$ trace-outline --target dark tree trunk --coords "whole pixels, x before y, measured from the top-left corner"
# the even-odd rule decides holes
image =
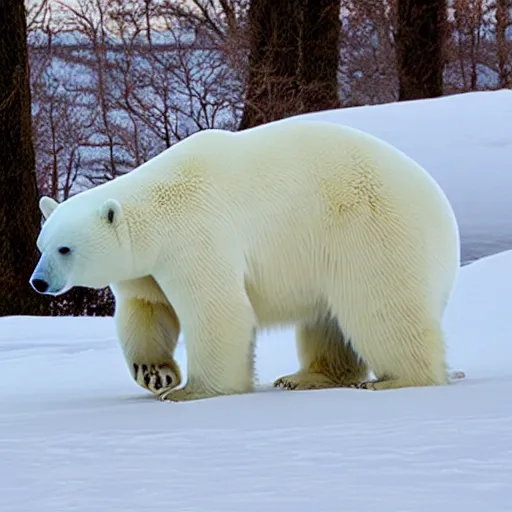
[[[27,48],[25,8],[23,0],[2,0],[0,4],[0,139],[2,148],[0,162],[0,316],[41,314],[44,301],[30,288],[29,279],[38,258],[36,239],[40,225],[31,124],[31,104]]]
[[[340,12],[341,2],[337,0],[307,0],[303,26],[303,34],[301,48],[300,85],[304,111],[309,112],[336,108],[340,106],[337,75],[339,60],[340,26]]]
[[[510,72],[509,55],[507,37],[507,29],[510,23],[509,18],[509,9],[511,8],[512,4],[511,0],[496,0],[496,32],[498,61],[499,83],[501,88],[507,88],[511,85],[510,80]]]
[[[340,8],[340,0],[252,0],[249,12],[249,42],[250,50],[244,112],[239,129],[244,129],[305,112],[334,108],[339,106],[337,72],[338,68],[340,24],[339,20]]]
[[[298,84],[299,46],[303,0],[251,0],[248,17],[249,29],[249,45],[250,49],[245,104],[243,115],[239,129],[246,129],[257,125],[286,117],[297,112],[299,88]]]
[[[397,60],[399,83],[399,101],[438,97],[443,94],[443,77],[444,63],[442,51],[447,11],[446,0],[397,0],[397,30],[395,39],[396,43]]]

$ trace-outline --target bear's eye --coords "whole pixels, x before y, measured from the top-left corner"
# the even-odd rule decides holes
[[[65,255],[70,253],[71,251],[69,247],[63,246],[58,249],[58,251],[61,255]]]

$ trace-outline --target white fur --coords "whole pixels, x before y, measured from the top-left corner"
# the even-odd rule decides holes
[[[209,129],[191,136],[124,176],[78,195],[59,205],[45,224],[37,244],[54,269],[60,268],[66,285],[99,286],[153,276],[165,298],[165,307],[174,307],[185,336],[188,360],[188,381],[184,389],[162,391],[162,398],[181,400],[253,391],[253,345],[256,328],[295,323],[301,367],[299,373],[279,379],[275,385],[300,389],[359,384],[366,376],[366,362],[377,376],[377,382],[363,386],[378,389],[447,383],[441,322],[459,267],[459,238],[453,210],[437,184],[417,163],[386,143],[357,130],[333,124],[290,119],[235,133]],[[124,334],[125,352],[145,358],[143,333],[134,336]],[[123,291],[116,292],[121,313],[115,315],[121,332],[125,328]],[[67,263],[55,253],[62,243],[73,247],[73,255]],[[111,225],[105,221],[105,204],[116,204],[116,221]]]

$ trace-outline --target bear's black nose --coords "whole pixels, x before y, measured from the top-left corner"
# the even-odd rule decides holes
[[[48,290],[49,286],[49,285],[45,280],[39,279],[38,280],[37,278],[32,280],[32,285],[36,291],[40,293],[44,293]]]

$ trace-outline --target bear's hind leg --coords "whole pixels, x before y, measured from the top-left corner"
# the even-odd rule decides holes
[[[389,390],[407,387],[443,385],[448,383],[448,373],[445,361],[444,338],[441,328],[435,322],[425,323],[411,321],[407,317],[399,318],[393,323],[367,320],[369,328],[354,333],[354,346],[368,362],[378,380],[363,382],[355,386],[362,389],[381,390]]]
[[[286,389],[304,390],[340,387],[346,387],[357,385],[367,377],[368,371],[366,364],[354,351],[350,344],[346,342],[335,318],[326,318],[313,323],[305,323],[297,327],[296,340],[298,355],[301,364],[301,368],[297,373],[281,377],[274,382],[274,386]]]

